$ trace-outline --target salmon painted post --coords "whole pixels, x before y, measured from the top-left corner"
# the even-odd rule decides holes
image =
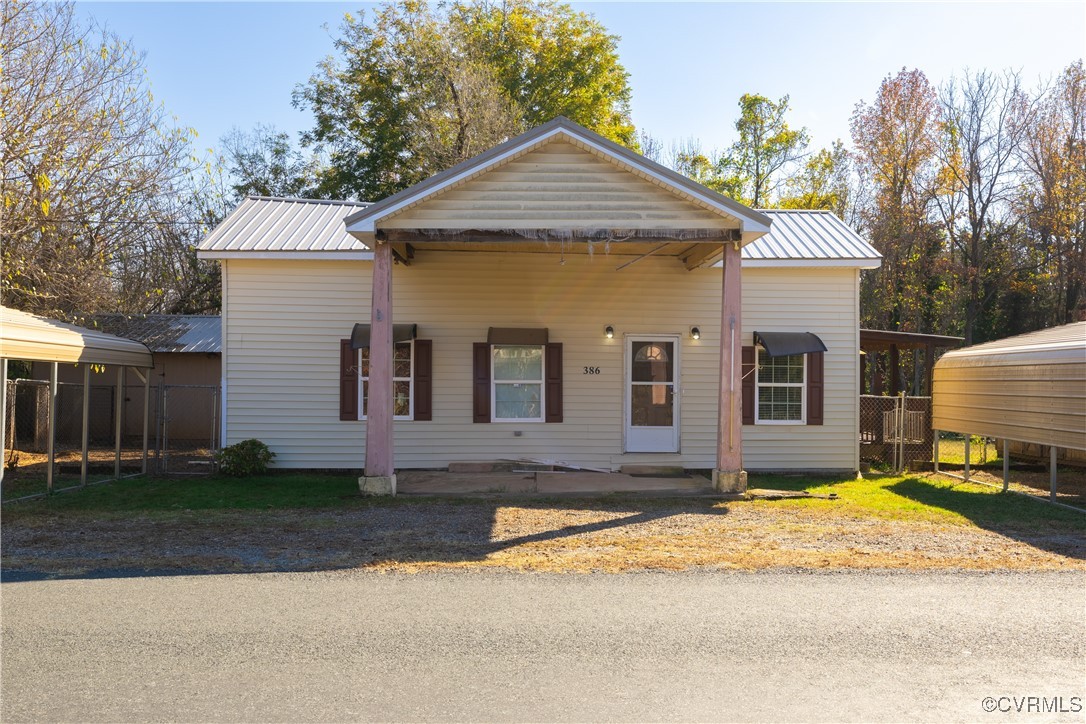
[[[373,252],[371,318],[369,349],[369,368],[366,410],[366,449],[364,477],[358,480],[362,493],[380,495],[396,495],[396,481],[394,470],[393,411],[393,360],[392,251],[390,243],[376,241]]]
[[[742,448],[742,368],[740,357],[742,350],[742,325],[741,252],[739,243],[726,243],[724,247],[723,264],[723,281],[721,309],[720,361],[717,448],[717,464],[713,474],[714,487],[721,492],[745,492],[747,485],[747,476],[743,469]]]

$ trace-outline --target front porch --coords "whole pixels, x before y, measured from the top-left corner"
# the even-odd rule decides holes
[[[403,267],[402,277],[410,277],[441,259],[467,254],[484,262],[495,256],[539,260],[548,256],[558,264],[534,289],[550,289],[548,302],[540,306],[524,306],[507,327],[488,325],[487,341],[472,344],[473,424],[570,423],[564,409],[563,343],[549,337],[549,320],[573,290],[570,277],[557,270],[600,255],[613,258],[613,272],[595,287],[601,291],[623,284],[618,274],[632,265],[666,261],[689,274],[722,263],[718,311],[713,314],[720,331],[715,348],[715,437],[712,484],[719,491],[742,492],[746,486],[742,460],[741,364],[742,332],[740,247],[768,233],[770,219],[560,118],[345,218],[346,232],[372,250],[371,305],[365,343],[343,341],[345,359],[364,347],[367,390],[364,411],[341,408],[341,419],[366,419],[364,493],[394,493],[405,488],[396,478],[394,437],[394,264]],[[626,292],[657,301],[649,313],[668,312],[660,327],[622,331],[625,425],[621,453],[678,454],[682,451],[680,410],[683,384],[678,361],[685,337],[701,340],[702,322],[680,323],[667,289],[650,285]],[[530,288],[497,261],[494,275],[480,279],[482,289],[515,283],[487,309],[506,310]],[[533,488],[579,484],[535,479],[503,482],[498,485]],[[596,327],[611,341],[617,332],[610,318],[596,317]],[[609,372],[596,364],[580,364],[585,375],[605,377]],[[628,479],[611,485],[637,490],[648,486]],[[589,319],[599,304],[578,309],[579,319]],[[432,403],[424,394],[424,420],[431,421]],[[580,416],[586,437],[594,433],[586,415]],[[466,297],[460,294],[438,300],[447,305]],[[431,340],[423,342],[428,361]],[[599,480],[586,490],[600,491]]]
[[[602,496],[699,497],[736,498],[737,494],[723,494],[715,490],[710,479],[698,473],[680,470],[656,470],[646,467],[640,471],[606,472],[564,469],[560,466],[519,463],[450,466],[451,470],[402,470],[397,473],[398,494],[419,496],[456,497],[598,497]]]

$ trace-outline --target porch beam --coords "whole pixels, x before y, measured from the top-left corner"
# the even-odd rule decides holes
[[[412,246],[405,242],[390,242],[393,257],[395,261],[405,266],[409,266],[414,256],[414,251]]]
[[[660,229],[646,230],[642,233],[633,233],[629,230],[602,230],[598,233],[586,234],[571,233],[567,235],[554,234],[552,229],[525,229],[521,235],[502,230],[450,229],[412,229],[408,230],[385,230],[377,233],[377,242],[386,241],[393,244],[406,244],[419,245],[428,242],[500,243],[521,242],[557,242],[598,243],[609,242],[613,244],[633,243],[720,244],[741,241],[741,233],[735,229],[714,230],[714,234],[704,237],[688,238],[689,230],[679,229]]]
[[[692,251],[682,258],[687,270],[692,270],[711,265],[717,261],[722,252],[722,247],[718,244],[699,242]]]
[[[393,418],[393,332],[392,283],[393,252],[391,243],[378,241],[374,245],[374,258],[372,272],[372,287],[368,393],[366,416],[365,476],[359,480],[361,492],[371,494],[395,495],[396,485],[394,469]]]
[[[714,487],[723,492],[744,492],[746,488],[746,474],[743,470],[742,449],[742,383],[741,372],[742,330],[741,250],[738,243],[724,245],[721,318],[717,456],[717,464],[713,476]]]

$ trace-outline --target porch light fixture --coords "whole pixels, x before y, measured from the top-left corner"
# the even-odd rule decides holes
[[[605,335],[607,339],[612,339],[614,336],[614,327],[608,324],[605,328]]]
[[[697,326],[693,326],[690,331],[691,337],[695,340],[700,340],[700,330]]]

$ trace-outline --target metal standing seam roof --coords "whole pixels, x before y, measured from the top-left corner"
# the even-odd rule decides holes
[[[368,248],[360,241],[346,233],[344,221],[346,217],[365,207],[365,203],[261,197],[248,197],[214,230],[198,246],[202,256],[214,258],[215,252],[286,253],[347,251],[368,253]],[[772,223],[768,234],[743,246],[742,255],[745,262],[765,262],[796,261],[829,264],[845,261],[864,266],[878,266],[882,255],[830,211],[762,210]]]
[[[132,340],[0,306],[0,358],[33,361],[119,365],[147,368],[153,367],[152,353],[143,343]]]
[[[142,342],[155,353],[222,353],[222,330],[221,317],[217,315],[182,315],[160,314],[145,315],[99,314],[88,318],[88,324],[101,331]]]
[[[343,221],[346,217],[366,208],[370,204],[357,202],[250,196],[245,199],[214,229],[196,247],[203,257],[214,258],[214,252],[369,252],[367,245],[347,234]]]
[[[832,212],[823,210],[792,210],[773,209],[760,211],[772,220],[769,233],[742,248],[743,261],[805,260],[813,262],[852,261],[878,266],[882,258],[880,253]]]
[[[946,352],[935,365],[937,369],[986,365],[1057,362],[1062,359],[1072,362],[1081,362],[1086,359],[1086,321],[1082,321]]]

